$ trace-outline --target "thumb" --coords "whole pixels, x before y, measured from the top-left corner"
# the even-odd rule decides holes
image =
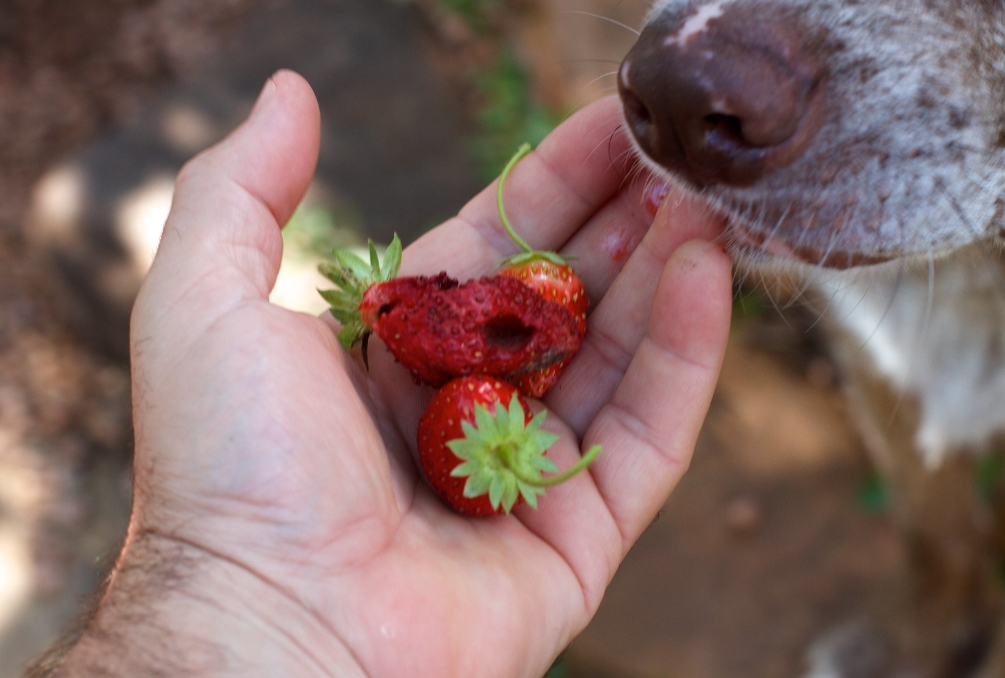
[[[172,206],[155,260],[137,300],[134,323],[143,321],[145,310],[154,308],[181,315],[191,331],[194,325],[206,326],[247,300],[266,300],[277,276],[282,252],[281,226],[288,220],[311,182],[319,151],[320,119],[317,102],[309,85],[301,76],[289,71],[278,71],[266,84],[247,121],[217,145],[195,157],[179,172]]]

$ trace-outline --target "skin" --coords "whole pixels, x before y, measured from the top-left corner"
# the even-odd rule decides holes
[[[538,677],[591,618],[626,551],[654,517],[685,470],[712,395],[726,343],[731,297],[729,260],[712,240],[720,225],[682,197],[672,193],[653,225],[642,206],[648,176],[628,177],[616,101],[604,100],[577,114],[516,167],[506,188],[509,215],[533,246],[571,253],[595,303],[583,349],[547,400],[549,427],[563,437],[549,454],[565,469],[588,447],[600,443],[605,451],[589,470],[547,493],[536,512],[524,506],[509,517],[473,521],[448,512],[423,484],[413,463],[415,429],[432,390],[416,386],[378,343],[370,346],[370,372],[336,344],[336,322],[271,306],[266,298],[278,272],[282,245],[280,232],[311,180],[318,152],[319,114],[310,86],[296,74],[280,71],[267,84],[249,120],[222,143],[195,158],[182,170],[160,249],[135,306],[132,328],[136,490],[133,516],[120,558],[83,633],[39,666],[59,666],[58,675],[413,676]],[[461,278],[484,274],[513,249],[496,215],[493,186],[405,251],[402,275],[446,271]]]

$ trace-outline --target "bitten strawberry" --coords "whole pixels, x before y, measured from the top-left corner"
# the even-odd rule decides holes
[[[503,201],[503,188],[509,173],[518,161],[532,149],[525,143],[509,162],[500,177],[497,190],[497,205],[500,218],[509,235],[523,252],[503,260],[497,274],[519,279],[547,299],[557,302],[565,306],[575,320],[581,339],[586,335],[586,313],[589,302],[584,285],[565,258],[554,252],[534,250],[516,233],[505,211]],[[540,397],[555,383],[571,357],[553,365],[518,376],[513,381],[525,395]]]
[[[453,379],[437,392],[420,421],[418,429],[418,454],[423,475],[436,493],[448,506],[465,515],[483,517],[507,512],[523,501],[536,508],[538,496],[544,494],[545,488],[565,481],[587,466],[600,452],[599,446],[591,449],[575,465],[565,472],[545,478],[542,473],[558,473],[557,465],[545,456],[545,451],[559,439],[555,434],[541,430],[546,414],[532,416],[526,402],[514,386],[496,378],[479,375]]]
[[[459,375],[484,374],[508,378],[543,369],[576,353],[582,339],[573,319],[562,305],[548,301],[514,278],[496,276],[460,283],[443,273],[434,277],[421,276],[391,279],[400,264],[401,242],[394,238],[381,267],[372,244],[370,265],[347,251],[336,252],[336,262],[322,264],[320,270],[341,289],[320,291],[343,326],[338,339],[347,350],[361,342],[366,360],[366,340],[371,332],[378,334],[398,361],[420,382],[438,386]]]
[[[364,294],[360,309],[362,320],[381,338],[401,364],[409,370],[417,381],[438,386],[457,376],[484,374],[506,378],[541,369],[574,355],[581,345],[581,337],[573,320],[561,305],[549,302],[515,279],[498,276],[473,280],[461,284],[442,273],[436,277],[403,278],[373,286]]]

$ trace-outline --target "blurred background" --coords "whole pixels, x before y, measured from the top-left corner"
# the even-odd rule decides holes
[[[322,311],[314,266],[330,248],[386,240],[397,231],[406,242],[455,212],[494,176],[521,141],[536,142],[571,111],[614,91],[614,72],[646,15],[645,0],[6,0],[0,3],[0,678],[13,678],[74,619],[81,602],[101,580],[123,534],[131,495],[127,328],[131,302],[152,256],[171,200],[173,177],[185,160],[219,139],[246,115],[265,79],[279,67],[295,68],[311,82],[321,103],[323,134],[317,179],[284,235],[287,248],[274,302],[308,312]],[[904,558],[885,513],[884,496],[847,421],[833,367],[817,346],[812,317],[753,291],[737,290],[734,330],[725,368],[691,471],[619,572],[596,619],[553,667],[548,678],[763,678],[798,676],[814,637],[857,621],[888,597]]]

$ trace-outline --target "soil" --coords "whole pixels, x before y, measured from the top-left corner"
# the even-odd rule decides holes
[[[407,241],[452,213],[481,187],[465,145],[472,128],[467,94],[456,86],[470,56],[415,6],[369,0],[213,0],[48,0],[7,3],[0,10],[0,676],[12,678],[74,618],[80,599],[100,582],[124,530],[129,504],[128,310],[140,278],[119,225],[123,212],[153,195],[197,149],[218,139],[247,113],[264,79],[281,65],[297,69],[314,85],[323,110],[323,145],[312,199],[343,219],[348,228],[384,241],[396,230]],[[862,619],[895,589],[903,557],[888,520],[859,499],[871,473],[846,416],[832,366],[813,342],[813,318],[772,312],[737,323],[717,395],[691,469],[658,519],[624,562],[595,620],[565,653],[562,670],[573,678],[731,677],[778,678],[797,675],[811,641],[836,626]],[[74,200],[48,201],[69,191]]]

